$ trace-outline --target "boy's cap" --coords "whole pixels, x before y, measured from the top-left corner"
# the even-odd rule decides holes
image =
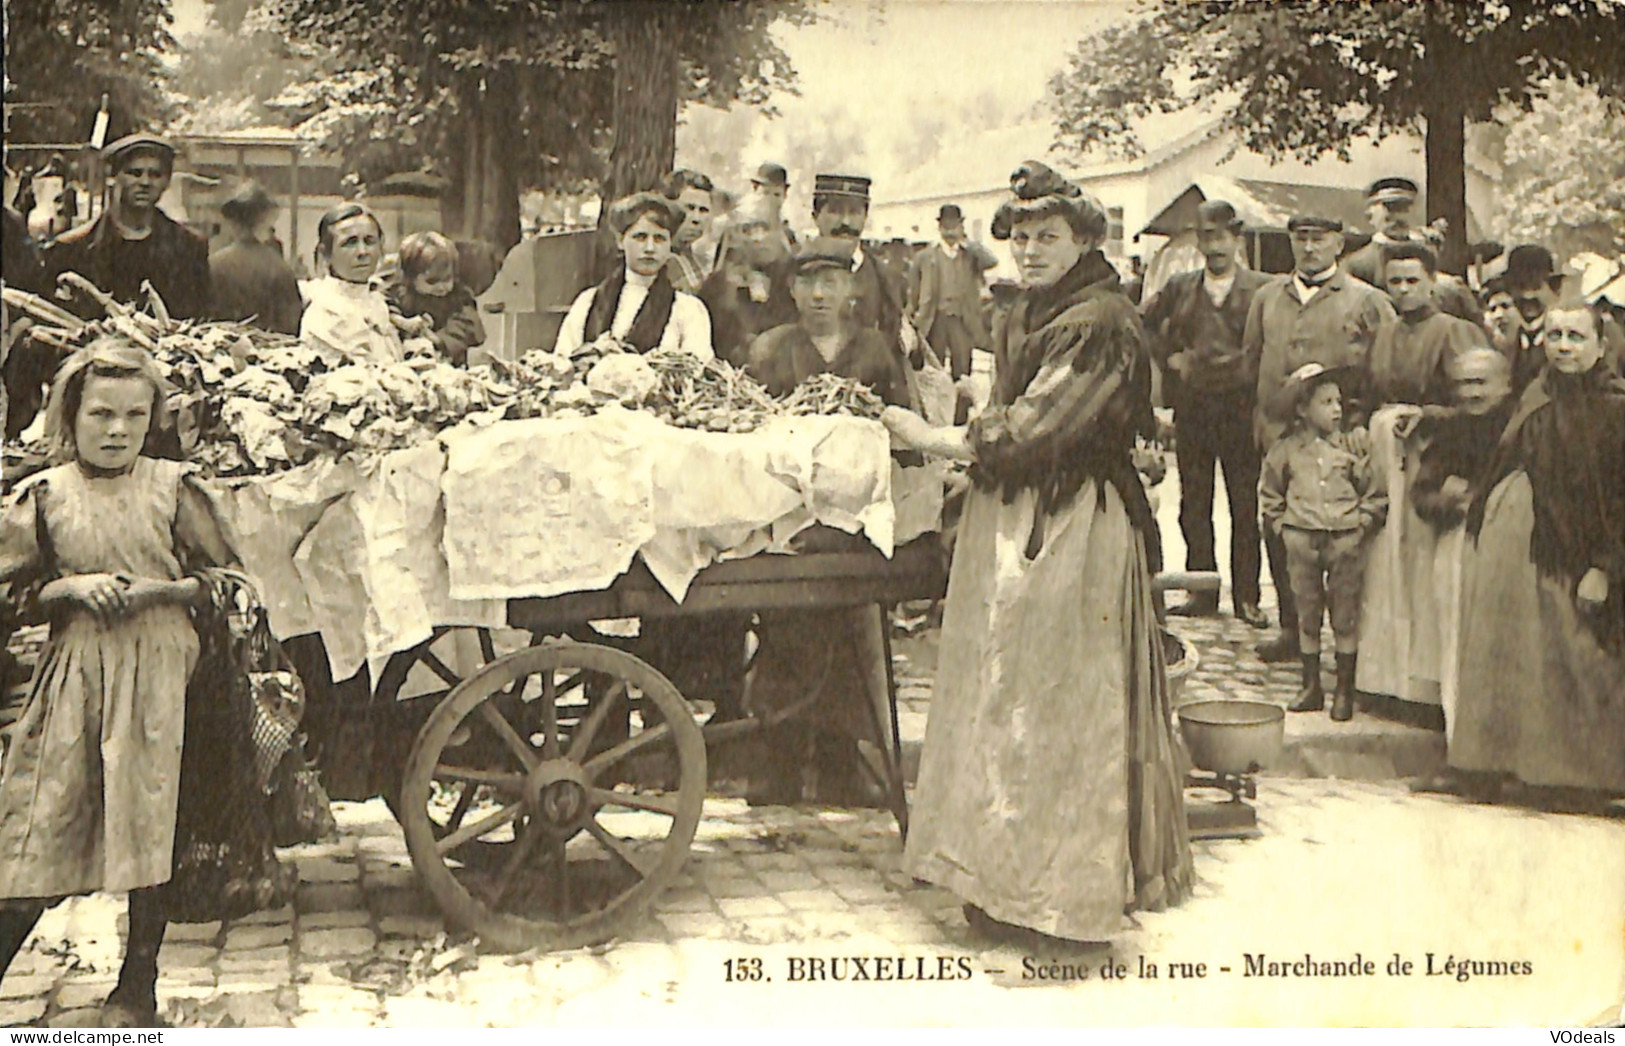
[[[796,255],[792,264],[794,272],[799,274],[825,268],[833,268],[850,271],[853,257],[853,252],[850,244],[827,238],[820,237],[810,240]]]

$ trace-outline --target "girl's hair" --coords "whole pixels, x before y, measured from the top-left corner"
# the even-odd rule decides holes
[[[450,239],[438,232],[427,231],[413,234],[402,240],[398,252],[400,270],[404,278],[411,279],[428,270],[435,261],[445,260],[451,264],[454,278],[457,274],[459,255],[456,245]]]
[[[329,257],[334,246],[334,229],[337,224],[350,219],[363,216],[372,220],[382,242],[384,234],[381,222],[376,214],[362,204],[352,202],[339,205],[327,211],[320,220],[317,229],[318,242],[316,250],[319,258]]]
[[[608,221],[618,239],[642,216],[647,214],[662,228],[674,235],[681,226],[686,216],[686,208],[658,193],[639,192],[615,201],[609,207]]]
[[[77,457],[76,422],[86,382],[91,377],[118,378],[136,378],[147,382],[153,391],[152,414],[143,448],[144,453],[163,424],[165,381],[154,359],[146,350],[122,337],[109,335],[101,337],[75,352],[60,367],[50,389],[46,410],[45,427],[51,461],[60,464],[70,462]]]

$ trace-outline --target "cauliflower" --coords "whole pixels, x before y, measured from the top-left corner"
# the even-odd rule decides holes
[[[589,389],[610,395],[625,403],[640,403],[659,387],[659,377],[641,356],[633,354],[616,354],[606,356],[593,365],[587,376],[586,384]]]
[[[347,410],[356,406],[370,407],[378,414],[391,414],[392,401],[365,365],[350,365],[313,377],[305,393],[304,416],[311,423],[318,423],[322,417],[336,409]]]
[[[260,470],[268,470],[272,463],[291,463],[292,459],[285,442],[283,423],[273,416],[265,405],[255,400],[237,395],[227,400],[222,410],[222,421],[240,443],[247,458]]]
[[[287,408],[296,405],[297,398],[292,386],[281,376],[256,366],[251,366],[225,380],[222,388],[229,394],[247,396],[278,408]]]
[[[405,364],[394,364],[380,370],[377,375],[379,383],[389,395],[398,413],[408,413],[430,410],[434,404],[434,396],[413,368]]]

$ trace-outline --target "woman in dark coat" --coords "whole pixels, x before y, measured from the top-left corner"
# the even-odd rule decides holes
[[[904,860],[910,873],[959,894],[973,926],[987,932],[1102,941],[1123,930],[1125,910],[1162,908],[1188,896],[1193,877],[1165,666],[1151,597],[1154,519],[1130,457],[1136,436],[1151,436],[1150,361],[1137,315],[1101,251],[1107,217],[1098,203],[1043,165],[1030,160],[1012,176],[1014,195],[993,218],[994,237],[1010,240],[1025,286],[999,339],[992,404],[966,428],[934,429],[909,411],[891,407],[884,420],[900,442],[932,454],[971,461],[973,482],[954,549],[937,678]]]

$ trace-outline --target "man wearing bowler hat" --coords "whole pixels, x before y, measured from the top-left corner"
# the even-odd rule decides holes
[[[274,243],[272,223],[278,208],[260,183],[247,181],[237,186],[220,207],[232,242],[210,255],[211,315],[215,319],[251,321],[262,329],[297,335],[303,306],[295,275]]]
[[[1344,246],[1342,222],[1317,214],[1298,214],[1288,222],[1295,271],[1277,277],[1255,293],[1242,336],[1244,357],[1255,364],[1257,377],[1254,433],[1261,455],[1279,439],[1293,418],[1293,406],[1283,392],[1292,373],[1313,362],[1334,373],[1343,392],[1345,426],[1364,425],[1369,415],[1368,360],[1379,328],[1396,314],[1387,294],[1339,269],[1336,261]],[[1286,551],[1279,536],[1264,531],[1264,545],[1279,600],[1281,637],[1258,648],[1264,661],[1285,663],[1299,660],[1298,619],[1287,576]]]
[[[797,239],[788,221],[782,218],[782,209],[790,184],[785,168],[776,163],[767,162],[760,165],[751,181],[752,193],[772,200],[784,238],[787,255],[793,254],[798,246]]]
[[[1373,182],[1367,191],[1367,214],[1374,231],[1370,242],[1343,258],[1342,265],[1345,271],[1380,289],[1385,286],[1383,264],[1387,248],[1406,243],[1428,244],[1429,237],[1411,223],[1419,188],[1413,180],[1402,177],[1384,177]],[[1434,284],[1434,301],[1441,312],[1474,323],[1482,323],[1482,310],[1468,287],[1449,273],[1440,273]]]
[[[854,275],[852,314],[860,326],[879,330],[893,351],[901,353],[901,325],[903,317],[903,288],[901,279],[882,265],[879,259],[864,252],[861,241],[868,214],[871,180],[866,177],[836,174],[818,174],[815,178],[812,213],[821,238],[833,241],[851,250],[851,270]]]
[[[173,176],[175,149],[170,143],[154,135],[137,133],[118,139],[106,147],[104,155],[115,186],[112,204],[98,219],[64,233],[45,251],[45,263],[53,279],[63,272],[76,271],[121,302],[137,302],[143,281],[150,281],[173,317],[200,318],[206,314],[210,297],[209,262],[206,242],[167,216],[157,205]]]
[[[943,360],[949,362],[954,379],[970,374],[973,349],[989,349],[991,342],[982,314],[983,273],[999,264],[997,258],[986,248],[966,238],[962,209],[956,204],[944,204],[938,212],[940,243],[924,249],[916,259],[919,287],[911,322]]]
[[[1546,357],[1541,338],[1546,313],[1556,298],[1556,289],[1561,282],[1556,270],[1554,256],[1547,248],[1534,244],[1519,244],[1510,249],[1501,283],[1511,294],[1518,327],[1507,346],[1513,373],[1512,389],[1514,397],[1519,396],[1545,366]]]

